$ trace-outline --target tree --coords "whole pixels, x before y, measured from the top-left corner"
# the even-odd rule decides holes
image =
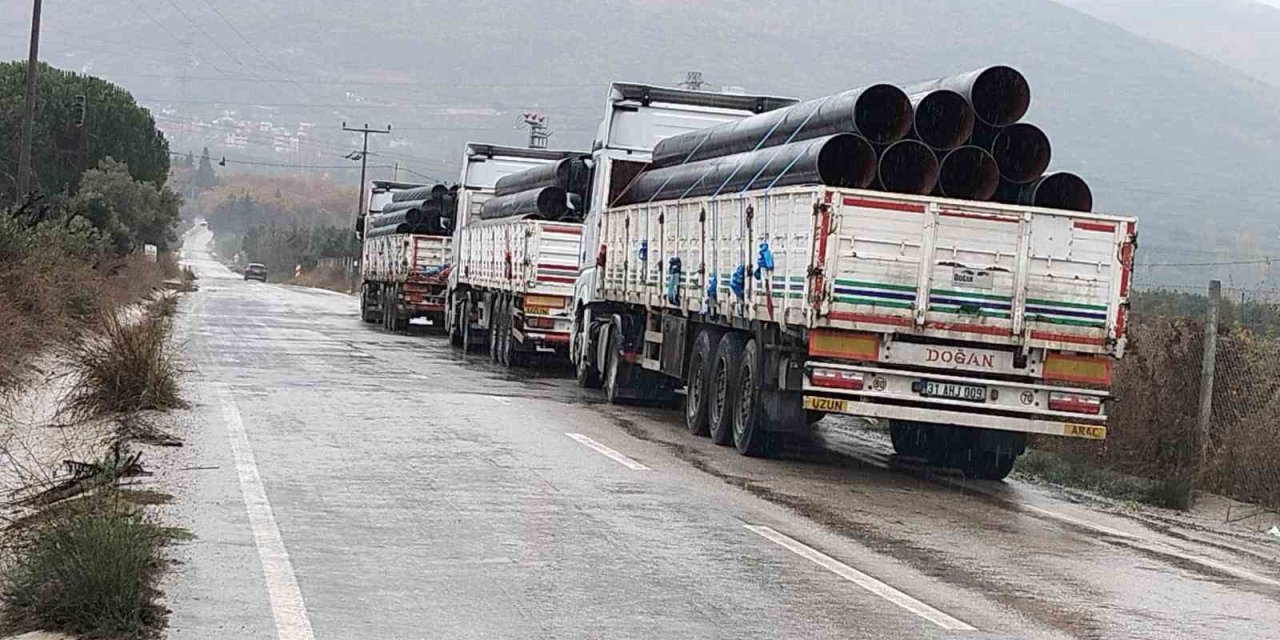
[[[209,150],[206,146],[202,152],[195,178],[195,185],[197,190],[202,191],[213,188],[217,185],[217,177],[210,156]]]
[[[113,251],[120,256],[126,254],[145,244],[154,244],[163,252],[175,238],[174,230],[181,201],[179,196],[166,187],[157,188],[154,184],[135,181],[124,163],[107,158],[102,161],[97,168],[85,172],[80,182],[80,189],[68,204],[68,211],[87,220],[103,233]]]
[[[148,111],[137,104],[129,93],[120,87],[99,78],[58,69],[42,63],[37,73],[38,99],[32,141],[32,165],[36,188],[45,194],[76,193],[82,171],[109,157],[124,163],[133,179],[163,187],[170,167],[168,143]],[[25,91],[25,62],[0,63],[0,204],[13,198],[15,186],[11,177],[15,175],[20,118]],[[77,127],[77,96],[84,96],[86,107],[85,126]],[[90,139],[92,144],[79,144]]]

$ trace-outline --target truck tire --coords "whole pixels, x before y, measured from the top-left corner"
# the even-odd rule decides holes
[[[599,371],[594,365],[590,357],[592,350],[589,327],[582,326],[583,318],[579,315],[576,332],[574,336],[573,351],[576,356],[575,377],[578,384],[581,388],[598,389],[602,387],[603,381]]]
[[[488,334],[488,351],[491,361],[495,363],[499,363],[498,349],[501,340],[502,328],[502,313],[500,299],[491,295],[488,298],[489,313]]]
[[[450,344],[454,347],[465,347],[465,336],[459,324],[461,317],[465,323],[465,317],[463,309],[463,302],[451,302],[450,308],[454,311],[446,316],[446,322],[448,326],[448,333]]]
[[[907,457],[923,457],[919,443],[919,425],[913,422],[898,420],[889,420],[889,426],[891,441],[895,452],[899,455]]]
[[[714,361],[716,341],[712,332],[706,328],[699,331],[694,341],[687,373],[685,401],[685,424],[691,434],[699,436],[709,436],[708,423],[708,403]]]
[[[622,398],[621,385],[627,377],[627,364],[621,360],[620,356],[622,335],[614,328],[608,332],[608,348],[606,349],[603,386],[609,404],[619,404]]]
[[[733,443],[733,418],[737,401],[743,346],[743,338],[738,332],[730,332],[720,338],[716,351],[711,382],[708,418],[709,435],[716,444],[727,446]]]
[[[752,457],[763,457],[768,455],[770,447],[770,436],[763,423],[760,401],[760,389],[762,385],[762,359],[758,341],[753,338],[748,340],[743,348],[739,366],[737,380],[734,386],[738,391],[732,414],[732,433],[734,446],[740,454]]]

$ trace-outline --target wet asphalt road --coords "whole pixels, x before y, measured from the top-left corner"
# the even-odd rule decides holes
[[[974,483],[897,467],[882,440],[850,421],[825,420],[813,442],[790,449],[780,460],[751,460],[685,433],[677,410],[603,405],[599,393],[578,389],[565,372],[511,374],[478,355],[462,355],[437,334],[391,335],[358,320],[356,298],[330,292],[244,281],[201,253],[208,232],[198,229],[188,236],[186,256],[199,275],[201,290],[183,298],[179,319],[192,410],[180,430],[187,443],[176,477],[177,523],[189,527],[197,538],[174,552],[180,564],[167,589],[172,638],[834,638],[959,637],[1280,638],[1280,545],[1202,528],[1154,513],[1108,513],[1021,483]]]

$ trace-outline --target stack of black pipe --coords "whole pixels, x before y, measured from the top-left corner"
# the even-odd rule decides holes
[[[367,218],[365,237],[376,237],[384,235],[409,233],[431,235],[449,235],[454,227],[458,186],[447,187],[443,183],[398,191],[393,194],[392,201],[384,206],[380,214]]]
[[[612,205],[622,205],[802,184],[818,184],[921,195],[932,194],[961,199],[1002,202],[1089,211],[1093,201],[1087,185],[1077,176],[1065,173],[1045,174],[1051,150],[1048,138],[1036,126],[1020,121],[1030,105],[1030,89],[1023,75],[1009,66],[995,66],[904,87],[879,84],[801,103],[732,122],[667,138],[656,144],[650,165],[634,179]]]
[[[480,218],[485,220],[515,216],[560,221],[580,221],[584,214],[591,181],[591,169],[586,156],[573,156],[505,176],[498,180],[495,186],[495,195],[483,203]]]

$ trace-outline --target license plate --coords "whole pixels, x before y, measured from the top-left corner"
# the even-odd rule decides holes
[[[803,404],[805,409],[833,413],[846,413],[848,410],[848,401],[836,399],[810,396],[805,396]]]
[[[985,402],[987,398],[987,387],[936,381],[924,381],[920,392],[922,396],[954,399],[972,402]]]

